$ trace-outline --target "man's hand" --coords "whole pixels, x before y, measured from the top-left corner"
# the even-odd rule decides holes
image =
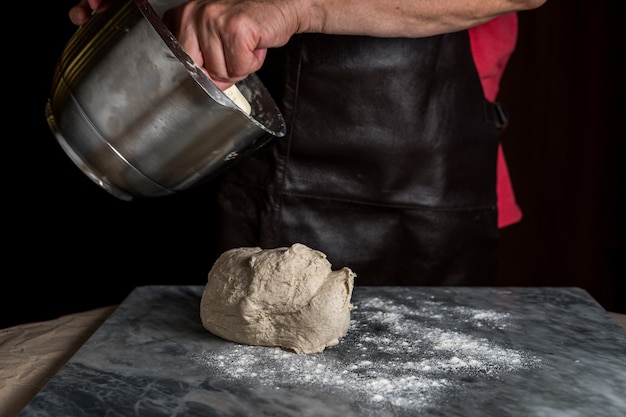
[[[71,22],[77,25],[82,25],[88,21],[93,11],[104,10],[109,4],[110,0],[81,0],[77,5],[72,7],[69,12],[69,15]]]
[[[172,9],[165,13],[164,20],[183,48],[199,67],[203,68],[209,76],[220,88],[224,88],[246,77],[260,68],[264,61],[267,49],[284,45],[294,33],[302,31],[298,20],[299,14],[294,6],[297,2],[286,0],[219,0],[215,1],[193,0]]]
[[[169,10],[163,15],[163,20],[183,48],[198,66],[203,69],[219,88],[224,89],[259,69],[265,60],[267,49],[284,45],[294,33],[303,31],[298,22],[298,14],[291,0],[192,0]],[[93,11],[103,11],[113,0],[80,0],[78,4],[70,9],[69,14],[70,20],[77,25],[82,25],[88,21]]]

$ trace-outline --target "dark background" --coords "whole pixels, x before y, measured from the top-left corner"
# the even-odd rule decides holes
[[[0,290],[0,328],[33,321],[52,319],[64,314],[120,303],[135,286],[150,284],[203,284],[214,260],[215,249],[211,244],[214,225],[210,184],[175,196],[126,202],[114,198],[91,182],[64,154],[47,125],[44,110],[49,94],[54,65],[75,28],[66,15],[74,0],[37,3],[8,12],[23,26],[8,41],[5,63],[5,145],[3,149],[4,173],[4,265]],[[549,0],[541,9],[520,13],[520,39],[504,78],[499,99],[509,111],[510,123],[502,138],[518,200],[525,214],[521,223],[502,229],[502,257],[499,284],[505,286],[574,286],[584,288],[607,310],[626,313],[622,211],[619,196],[625,194],[622,180],[624,123],[618,108],[624,87],[619,59],[625,49],[618,39],[618,0],[602,1]]]
[[[518,200],[524,212],[524,219],[518,224],[502,230],[502,260],[499,285],[552,286],[577,286],[585,289],[608,310],[626,313],[626,280],[624,242],[624,204],[619,200],[624,198],[624,118],[622,101],[624,92],[624,48],[618,17],[623,16],[624,4],[618,5],[618,0],[548,0],[542,8],[520,14],[520,35],[517,49],[505,74],[499,98],[509,109],[510,123],[502,138]]]

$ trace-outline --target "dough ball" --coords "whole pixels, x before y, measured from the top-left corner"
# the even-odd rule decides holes
[[[235,248],[225,252],[219,257],[210,271],[201,299],[200,314],[203,326],[212,333],[224,339],[243,344],[280,347],[300,353],[316,353],[339,343],[340,338],[346,335],[350,322],[351,300],[355,275],[347,266],[334,272],[324,253],[297,243],[288,248],[263,249],[256,247]]]

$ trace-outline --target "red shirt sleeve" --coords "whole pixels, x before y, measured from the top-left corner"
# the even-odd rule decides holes
[[[517,14],[511,13],[491,20],[483,24],[469,29],[470,41],[475,64],[480,78],[486,99],[494,102],[498,94],[501,78],[509,59],[515,48],[517,39]],[[498,226],[502,228],[522,220],[522,213],[516,201],[505,157],[501,145],[499,145],[497,160],[497,179],[496,190],[497,194]]]

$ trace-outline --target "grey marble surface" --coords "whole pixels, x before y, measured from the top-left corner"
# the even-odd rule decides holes
[[[22,412],[19,416],[306,416],[612,416],[626,416],[626,333],[587,292],[578,288],[494,288],[358,287],[354,289],[352,319],[348,335],[336,346],[314,355],[299,355],[276,348],[239,345],[215,337],[202,328],[198,313],[202,286],[147,286],[136,288],[120,306]]]

